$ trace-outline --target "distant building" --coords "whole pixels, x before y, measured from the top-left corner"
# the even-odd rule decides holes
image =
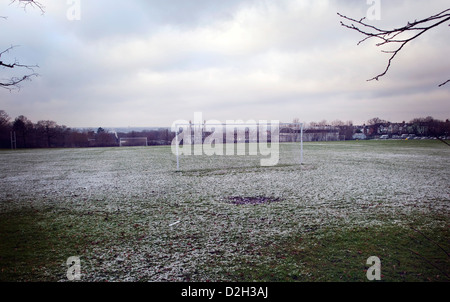
[[[363,140],[367,139],[367,136],[363,133],[354,133],[352,137],[355,140]]]

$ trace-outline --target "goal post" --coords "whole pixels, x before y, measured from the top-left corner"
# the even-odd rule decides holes
[[[298,143],[297,161],[301,166],[303,163],[303,123],[280,123],[277,121],[261,121],[257,122],[253,121],[244,122],[240,121],[227,121],[225,124],[217,121],[206,121],[202,123],[184,123],[180,122],[172,124],[172,132],[175,132],[175,137],[172,143],[172,151],[176,157],[177,170],[180,170],[180,155],[257,155],[258,149],[261,155],[269,155],[273,151],[279,156],[279,143]],[[235,144],[244,144],[248,146],[243,149],[235,148]],[[278,164],[278,158],[275,164],[263,164],[264,159],[261,159],[261,166],[274,165]],[[278,150],[269,150],[273,144]],[[244,154],[246,149],[249,154]],[[183,148],[180,147],[182,141]]]
[[[146,137],[123,137],[119,138],[119,145],[120,147],[127,146],[148,146],[148,138]]]

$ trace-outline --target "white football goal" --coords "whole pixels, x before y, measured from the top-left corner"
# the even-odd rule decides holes
[[[125,146],[148,146],[148,141],[147,137],[121,137],[123,138],[119,138],[119,145],[120,147]]]
[[[261,122],[250,121],[246,122],[238,121],[229,121],[222,123],[215,121],[206,121],[202,123],[177,123],[173,125],[172,130],[175,134],[175,138],[172,142],[172,151],[176,158],[177,171],[180,169],[180,157],[189,156],[228,156],[221,161],[231,162],[230,156],[234,155],[239,156],[259,156],[261,166],[275,166],[279,163],[280,155],[283,157],[283,150],[289,149],[290,157],[295,159],[295,164],[303,164],[303,123],[297,123]],[[292,143],[290,148],[280,148],[280,143]]]

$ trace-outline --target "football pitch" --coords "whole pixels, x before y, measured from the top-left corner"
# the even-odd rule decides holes
[[[0,281],[68,281],[68,257],[76,257],[80,262],[80,281],[314,281],[367,281],[368,257],[375,256],[381,260],[381,281],[450,281],[450,147],[436,140],[375,140],[371,141],[305,142],[303,165],[298,164],[299,145],[294,143],[280,144],[280,160],[277,166],[260,166],[258,156],[180,156],[180,169],[176,170],[176,158],[169,146],[64,149],[0,150]]]

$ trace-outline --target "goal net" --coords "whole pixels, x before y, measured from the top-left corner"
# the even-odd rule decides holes
[[[175,137],[172,143],[172,151],[176,158],[176,166],[179,171],[181,166],[184,170],[210,169],[232,167],[249,167],[266,166],[297,165],[303,163],[303,123],[258,122],[228,121],[224,123],[213,121],[195,124],[189,123],[177,123],[171,128],[175,133]]]
[[[119,145],[120,147],[127,146],[148,146],[148,141],[147,137],[123,137],[119,139]]]

